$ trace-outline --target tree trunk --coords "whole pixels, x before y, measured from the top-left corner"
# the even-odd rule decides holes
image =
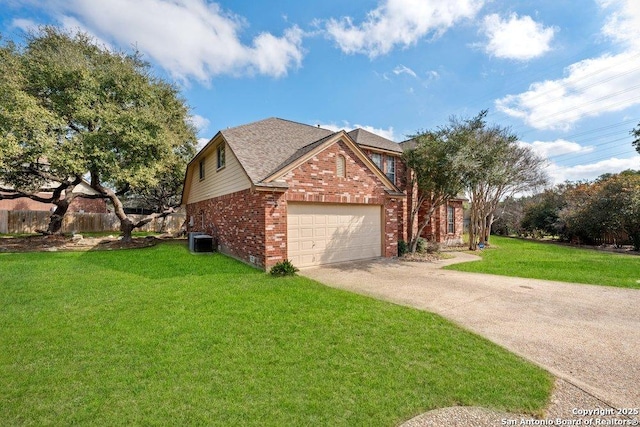
[[[69,207],[75,196],[72,192],[69,191],[65,198],[56,202],[54,202],[56,206],[55,210],[50,217],[50,221],[46,230],[46,234],[59,234],[61,231],[64,217],[67,212]]]
[[[131,242],[132,240],[132,232],[135,227],[134,223],[127,217],[126,216],[123,220],[121,217],[120,229],[122,236],[122,242]]]

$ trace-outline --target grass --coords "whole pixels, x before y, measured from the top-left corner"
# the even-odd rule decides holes
[[[452,270],[485,273],[508,276],[553,280],[558,281],[640,289],[640,256],[620,254],[527,240],[491,236],[491,247],[477,253],[482,257],[482,261],[452,265],[445,268]]]
[[[517,412],[540,413],[548,399],[553,380],[547,373],[499,347],[435,315],[328,288],[303,277],[275,278],[221,255],[190,255],[183,244],[165,243],[152,248],[131,251],[0,254],[0,417],[5,425],[332,425],[394,425],[432,408],[456,405],[476,405]]]

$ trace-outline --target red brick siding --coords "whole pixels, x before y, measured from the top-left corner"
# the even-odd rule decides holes
[[[264,198],[266,206],[265,221],[265,267],[269,268],[279,262],[287,259],[287,206],[285,194],[280,193],[264,193]]]
[[[252,261],[251,256],[256,257],[252,260],[257,267],[265,267],[265,230],[266,194],[249,190],[241,191],[187,205],[187,214],[189,219],[193,218],[193,226],[189,226],[189,231],[199,231],[212,235],[219,245],[220,250],[249,263]]]
[[[430,223],[426,227],[420,236],[428,240],[446,244],[454,244],[461,242],[463,230],[463,206],[461,201],[450,201],[448,206],[454,206],[455,223],[454,233],[448,233],[447,214],[447,205],[443,205],[437,208],[432,215]],[[419,216],[419,221],[422,222],[429,207],[425,205],[420,209]]]
[[[382,205],[384,214],[383,223],[384,236],[383,241],[383,256],[388,257],[397,256],[397,249],[399,213],[402,209],[401,198],[390,198],[380,180],[355,154],[348,145],[341,141],[324,150],[305,163],[289,172],[283,177],[290,187],[285,196],[287,201],[337,203],[368,204]],[[344,156],[346,160],[346,177],[340,177],[336,176],[336,163],[338,154]]]

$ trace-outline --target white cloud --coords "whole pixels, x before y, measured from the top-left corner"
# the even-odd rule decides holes
[[[198,138],[197,143],[197,150],[200,151],[210,140],[210,138]]]
[[[243,18],[223,9],[216,3],[210,3],[205,0],[140,0],[133,2],[126,0],[95,1],[89,0],[54,0],[49,6],[56,10],[61,22],[75,20],[82,28],[125,49],[134,46],[177,78],[185,80],[193,78],[206,83],[213,76],[224,74],[251,74],[256,73],[277,77],[285,76],[289,70],[300,66],[304,55],[302,48],[302,31],[296,26],[286,29],[281,38],[265,32],[256,36],[249,45],[240,41],[240,33],[247,25]]]
[[[427,76],[428,80],[436,80],[440,78],[440,74],[436,71],[435,70],[431,70],[427,72]]]
[[[614,8],[602,29],[602,34],[621,44],[624,50],[616,54],[605,54],[601,56],[580,61],[567,67],[563,78],[533,83],[526,92],[514,95],[508,95],[495,101],[496,109],[513,117],[520,118],[527,124],[538,129],[568,130],[578,121],[587,117],[594,117],[609,112],[621,111],[640,103],[640,29],[640,3],[635,0],[598,0],[602,8]]]
[[[411,76],[415,78],[417,78],[417,74],[410,68],[407,67],[403,65],[400,65],[395,68],[394,67],[393,73],[397,75],[402,74],[406,74]]]
[[[621,111],[640,102],[640,52],[626,52],[616,55],[606,55],[593,59],[583,60],[566,68],[566,77],[556,80],[549,80],[531,84],[528,91],[515,95],[509,95],[496,101],[496,108],[508,115],[522,119],[529,125],[538,129],[556,129],[569,130],[574,123],[586,117],[597,116],[606,112]]]
[[[188,120],[196,129],[197,133],[206,132],[210,123],[210,120],[202,116],[195,114],[190,116],[189,116]]]
[[[485,46],[485,51],[491,55],[500,58],[520,60],[524,61],[538,57],[549,51],[551,42],[557,29],[553,27],[545,27],[540,23],[536,22],[529,16],[518,17],[514,12],[509,18],[504,20],[497,13],[485,16],[482,26],[482,30],[489,40]]]
[[[11,24],[11,27],[20,29],[26,32],[30,32],[37,29],[38,28],[38,24],[34,21],[29,19],[24,19],[20,18],[18,19],[14,19]]]
[[[554,163],[550,163],[546,170],[552,181],[555,184],[561,183],[567,181],[592,180],[605,173],[618,173],[628,169],[632,169],[636,170],[640,168],[640,155],[636,155],[630,158],[622,159],[614,157],[594,163],[572,166],[565,166]]]
[[[394,133],[393,126],[386,129],[382,128],[376,128],[371,126],[355,124],[353,129],[360,128],[390,140],[393,141],[397,141]]]
[[[484,5],[485,0],[383,0],[377,8],[368,12],[366,20],[362,24],[355,25],[351,17],[345,17],[339,20],[331,19],[326,23],[326,29],[329,36],[335,40],[342,51],[348,54],[360,53],[365,54],[372,58],[389,52],[397,45],[406,47],[415,43],[422,38],[430,34],[434,38],[438,37],[455,24],[464,19],[473,18]]]
[[[521,145],[530,147],[535,153],[542,157],[547,158],[567,154],[589,153],[593,151],[594,148],[590,146],[585,147],[575,142],[568,141],[563,139],[558,139],[554,141],[534,141],[530,143],[521,141]]]
[[[397,137],[394,133],[393,126],[386,129],[382,128],[376,128],[372,126],[356,124],[351,124],[347,121],[343,119],[342,125],[335,123],[319,124],[320,127],[326,129],[336,132],[340,130],[345,130],[348,132],[355,129],[360,128],[390,140],[397,142]]]
[[[617,9],[610,15],[602,29],[602,33],[613,40],[631,47],[640,48],[640,3],[636,0],[597,0],[603,8],[613,7]]]

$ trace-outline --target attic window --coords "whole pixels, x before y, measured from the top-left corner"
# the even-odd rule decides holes
[[[225,146],[226,145],[222,144],[217,148],[217,169],[220,169],[224,167],[226,159],[225,158]]]
[[[344,156],[342,155],[338,155],[336,159],[336,175],[339,177],[345,177],[346,175],[346,161]]]
[[[205,159],[201,159],[199,163],[199,179],[202,180],[205,178]]]

